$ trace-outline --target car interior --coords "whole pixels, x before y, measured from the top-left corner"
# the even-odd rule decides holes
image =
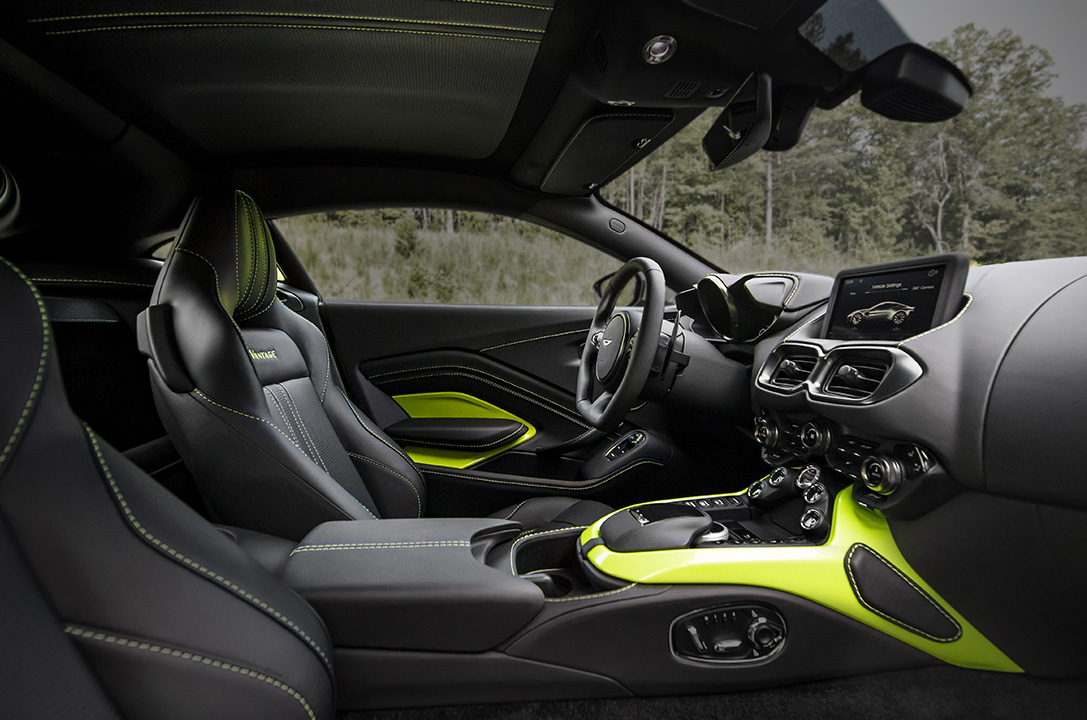
[[[602,198],[599,191],[708,110],[718,116],[701,142],[709,166],[726,172],[760,150],[787,151],[800,143],[809,117],[853,98],[890,122],[943,123],[966,108],[973,88],[961,68],[909,39],[876,0],[316,0],[12,0],[0,8],[0,369],[0,637],[0,717],[164,718],[713,717],[1061,717],[1087,700],[1087,631],[1076,614],[1087,587],[1087,493],[1078,466],[1078,420],[1087,410],[1086,333],[1076,332],[1087,297],[1087,258],[977,265],[962,251],[848,269],[833,278],[799,271],[726,271]],[[297,215],[387,207],[489,212],[554,230],[615,261],[595,289],[596,307],[353,300],[325,297],[282,227]]]

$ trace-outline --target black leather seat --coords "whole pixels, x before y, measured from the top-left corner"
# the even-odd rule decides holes
[[[6,341],[0,364],[0,629],[0,718],[234,718],[310,720],[334,717],[334,691],[330,644],[320,618],[306,602],[262,568],[225,536],[100,439],[71,412],[63,389],[43,303],[28,280],[5,261],[0,261],[0,293],[5,311],[0,318],[0,334]]]
[[[341,388],[326,338],[318,328],[276,299],[277,264],[270,231],[254,201],[241,191],[211,191],[196,199],[182,224],[177,242],[161,272],[148,309],[141,317],[141,344],[150,356],[152,386],[163,422],[217,520],[295,540],[324,520],[423,517],[426,509],[426,483],[409,457],[347,397]],[[538,498],[499,511],[495,516],[521,521],[528,529],[590,524],[612,510],[601,503],[567,498]]]

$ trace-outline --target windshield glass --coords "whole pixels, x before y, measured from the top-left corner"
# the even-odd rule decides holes
[[[958,250],[966,251],[974,261],[983,263],[1087,254],[1087,110],[1083,104],[1083,48],[1065,49],[1060,35],[1030,23],[1050,23],[1047,6],[1059,17],[1067,4],[1059,0],[1019,3],[1014,14],[985,15],[991,1],[951,0],[922,7],[939,17],[944,4],[958,21],[965,6],[975,9],[979,23],[914,28],[902,21],[914,37],[958,65],[972,82],[975,94],[959,118],[935,125],[897,123],[868,112],[855,97],[833,111],[814,111],[798,147],[783,153],[762,152],[736,167],[710,173],[700,141],[720,110],[707,111],[640,164],[601,190],[603,199],[650,224],[721,268],[733,272],[791,269],[833,275],[843,268]],[[853,0],[837,0],[824,6],[824,38],[830,35],[832,11],[846,8]],[[1077,16],[1087,15],[1087,4],[1074,3]],[[994,22],[1008,22],[1012,29],[991,28]],[[884,2],[894,14],[901,2]]]

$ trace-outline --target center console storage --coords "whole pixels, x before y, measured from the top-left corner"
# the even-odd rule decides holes
[[[412,650],[475,652],[491,649],[523,627],[542,610],[545,595],[533,582],[484,564],[484,557],[497,545],[515,538],[521,530],[519,523],[488,519],[433,519],[327,522],[312,530],[292,553],[280,573],[285,581],[316,608],[324,620],[336,647],[369,647]]]

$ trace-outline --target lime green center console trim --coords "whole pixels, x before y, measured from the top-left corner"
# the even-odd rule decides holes
[[[456,392],[434,392],[393,396],[395,400],[411,418],[473,418],[514,420],[525,425],[528,430],[508,444],[488,450],[457,450],[428,448],[406,445],[403,450],[417,463],[460,469],[468,468],[482,461],[496,456],[531,439],[536,433],[535,427],[526,421],[494,405],[473,396]]]
[[[858,505],[847,488],[836,497],[830,534],[822,546],[775,546],[705,548],[626,553],[615,552],[602,545],[591,549],[587,557],[601,571],[611,576],[643,584],[702,584],[747,585],[777,590],[810,600],[852,618],[953,665],[969,668],[1009,672],[1023,672],[1020,668],[976,630],[912,569],[899,550],[883,515]],[[855,594],[846,570],[846,554],[860,542],[878,553],[913,583],[931,596],[962,628],[961,635],[952,640],[928,638],[899,626],[862,604]],[[582,545],[597,537],[605,518],[586,529],[581,536]]]

